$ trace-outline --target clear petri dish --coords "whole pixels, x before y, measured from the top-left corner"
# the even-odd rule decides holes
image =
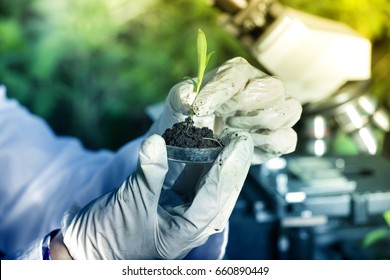
[[[186,148],[178,147],[167,145],[167,149],[168,159],[172,161],[187,163],[212,163],[217,157],[221,151],[222,151],[223,147],[208,148]]]

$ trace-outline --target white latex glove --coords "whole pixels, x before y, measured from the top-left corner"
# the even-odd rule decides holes
[[[137,172],[132,175],[117,189],[93,201],[78,212],[68,211],[64,216],[62,222],[62,229],[65,244],[74,259],[176,259],[183,258],[191,249],[204,243],[210,235],[217,233],[223,230],[232,211],[247,174],[253,151],[253,144],[250,137],[246,132],[224,134],[223,138],[226,145],[216,161],[211,165],[209,170],[198,178],[193,173],[192,180],[187,182],[194,191],[194,197],[191,197],[192,203],[178,203],[177,199],[181,194],[168,189],[164,196],[164,203],[159,202],[164,179],[168,170],[168,166],[165,142],[161,136],[153,135],[149,137],[143,142],[139,156],[139,163]],[[181,181],[179,176],[177,184],[181,185],[187,180]]]
[[[193,118],[197,126],[209,126],[217,135],[224,127],[232,127],[250,132],[255,148],[255,152],[252,160],[252,164],[260,164],[274,157],[293,152],[297,142],[297,136],[292,127],[300,118],[302,111],[302,105],[296,100],[286,96],[283,82],[275,77],[271,77],[250,65],[245,59],[238,57],[228,61],[218,68],[205,75],[204,85],[196,99],[192,81],[186,80],[174,86],[167,97],[164,112],[151,128],[150,133],[162,134],[167,127],[171,127],[173,123],[183,120],[189,112],[190,105],[195,98],[194,109],[197,118]]]

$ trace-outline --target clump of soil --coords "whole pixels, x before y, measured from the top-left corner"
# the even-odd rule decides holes
[[[222,146],[220,142],[214,135],[213,131],[207,127],[200,128],[195,126],[192,118],[188,117],[183,121],[176,123],[170,128],[166,129],[162,136],[165,140],[167,145],[186,148],[207,148],[220,147]]]

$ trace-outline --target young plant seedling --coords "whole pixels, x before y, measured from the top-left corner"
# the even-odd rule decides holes
[[[194,85],[195,95],[195,97],[191,105],[190,112],[190,116],[191,118],[194,114],[194,105],[196,98],[198,95],[200,91],[202,85],[205,72],[206,69],[210,59],[214,52],[207,53],[207,42],[206,37],[204,33],[201,29],[198,29],[197,42],[197,47],[198,69],[198,75],[197,80],[191,79]]]
[[[199,128],[194,126],[193,116],[195,115],[194,108],[194,104],[201,89],[206,68],[211,57],[214,52],[207,53],[207,43],[205,33],[200,29],[198,29],[197,40],[198,74],[197,79],[190,79],[193,83],[194,87],[195,96],[190,106],[189,116],[183,121],[175,124],[170,128],[167,129],[162,136],[166,141],[168,152],[168,157],[173,160],[188,162],[210,162],[216,157],[222,148],[222,144],[216,139],[212,130],[206,127]]]

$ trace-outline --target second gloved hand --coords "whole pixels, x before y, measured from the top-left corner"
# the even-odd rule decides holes
[[[205,243],[208,237],[223,230],[232,211],[247,174],[253,152],[253,143],[248,133],[228,133],[224,138],[227,144],[215,162],[206,173],[198,178],[192,177],[192,182],[197,182],[195,194],[191,199],[191,203],[169,203],[170,197],[169,192],[174,193],[172,189],[168,190],[164,198],[167,203],[160,204],[160,197],[165,176],[168,170],[167,156],[164,141],[159,135],[152,135],[144,141],[140,150],[138,171],[132,175],[117,189],[93,201],[79,211],[70,211],[65,214],[62,223],[62,231],[64,238],[64,242],[71,256],[75,259],[178,259],[182,258],[193,248]],[[178,180],[177,184],[186,182]],[[185,185],[180,187],[185,190]]]
[[[194,119],[196,126],[208,126],[218,135],[224,128],[228,127],[249,132],[252,137],[255,149],[252,164],[260,164],[274,157],[293,152],[297,142],[297,136],[292,127],[300,118],[302,111],[302,106],[297,100],[289,97],[285,94],[285,89],[282,81],[278,78],[269,76],[249,64],[245,59],[238,57],[230,60],[219,67],[209,72],[205,77],[203,86],[196,98],[192,80],[187,80],[179,83],[172,88],[166,100],[163,114],[153,125],[149,133],[156,133],[161,135],[167,127],[171,127],[173,123],[184,120],[190,109],[192,102],[195,115]]]

